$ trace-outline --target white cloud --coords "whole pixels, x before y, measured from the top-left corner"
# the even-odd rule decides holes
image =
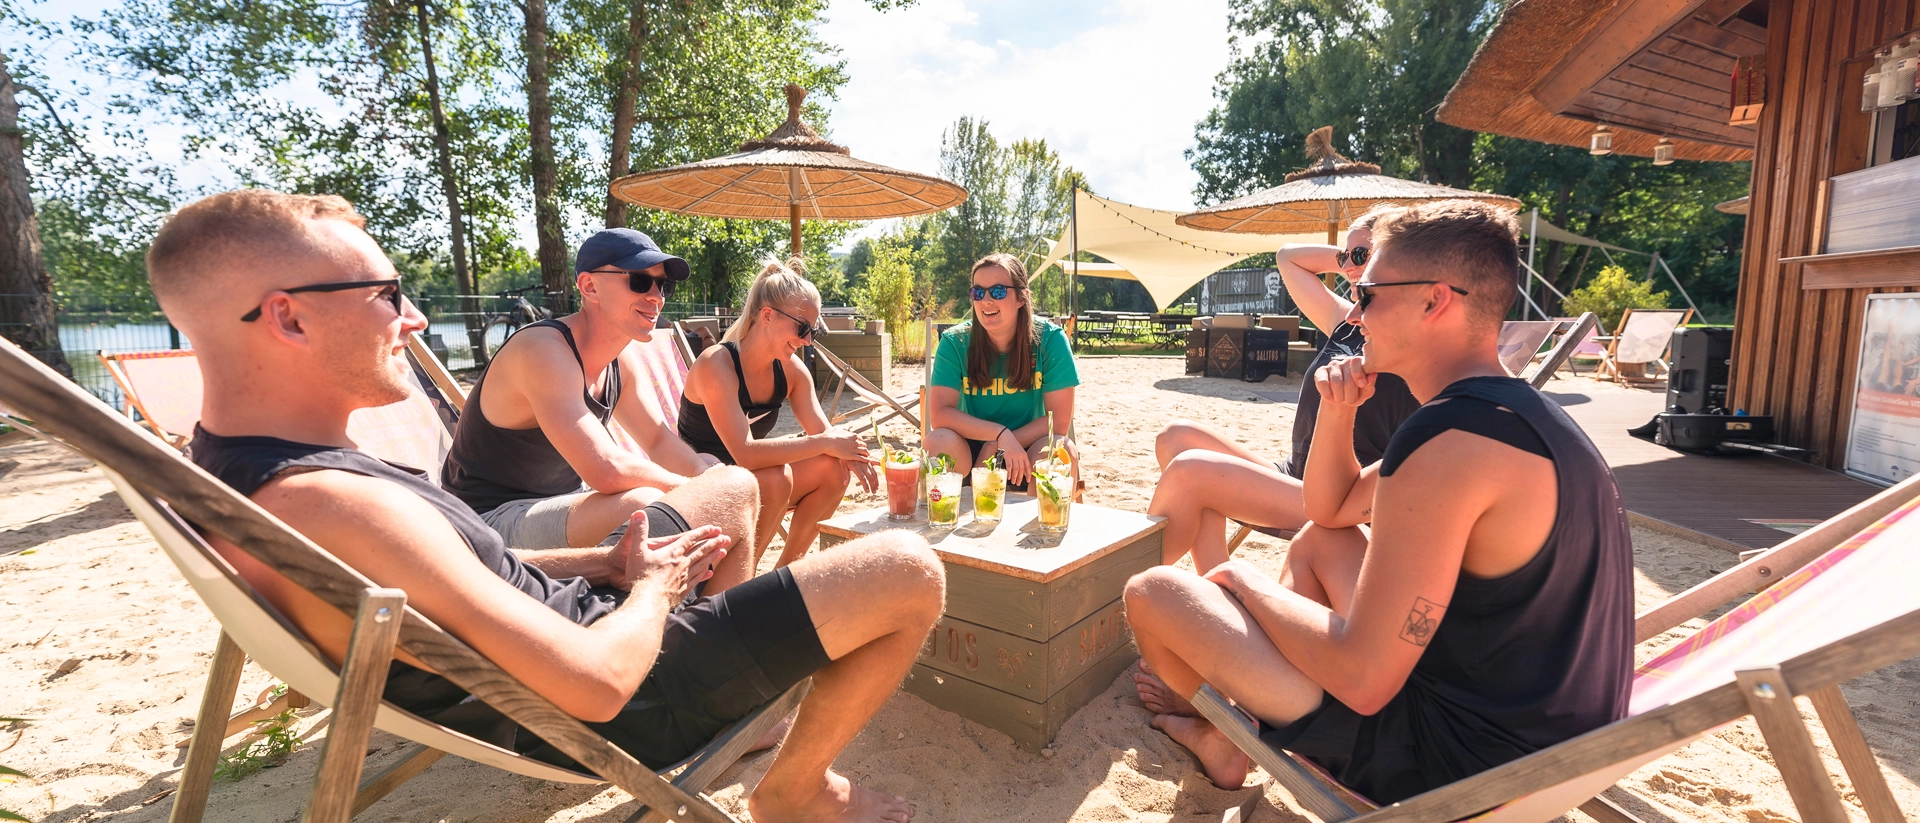
[[[833,138],[861,158],[916,171],[936,172],[941,131],[963,114],[987,119],[1000,139],[1043,138],[1070,164],[1084,171],[1095,191],[1121,200],[1164,209],[1191,208],[1197,178],[1182,153],[1193,144],[1194,127],[1212,106],[1213,81],[1228,61],[1225,0],[1116,0],[1106,3],[1003,0],[922,0],[910,8],[880,14],[864,0],[834,0],[819,34],[842,50],[850,80],[829,104]]]

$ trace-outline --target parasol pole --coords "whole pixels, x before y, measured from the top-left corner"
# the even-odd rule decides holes
[[[1537,207],[1530,212],[1529,243],[1528,247],[1527,268],[1538,277],[1539,275],[1534,267],[1535,257],[1535,249],[1537,245],[1539,216],[1539,211]],[[1530,293],[1531,282],[1528,282],[1528,290]],[[1529,296],[1529,304],[1532,301]]]
[[[1077,325],[1078,238],[1077,211],[1078,187],[1076,181],[1072,187],[1070,205],[1071,253],[1072,269],[1067,297],[1068,321],[1068,334],[1071,347]]]
[[[802,253],[802,234],[801,205],[797,202],[789,203],[790,235],[790,252],[793,257],[800,257]]]

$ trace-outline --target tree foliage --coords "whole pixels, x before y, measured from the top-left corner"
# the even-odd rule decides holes
[[[1643,157],[1593,157],[1583,150],[1475,134],[1436,122],[1435,111],[1504,7],[1501,0],[1229,0],[1232,61],[1216,81],[1214,109],[1199,123],[1188,159],[1202,180],[1194,193],[1202,202],[1216,202],[1282,183],[1285,173],[1305,165],[1304,138],[1314,128],[1330,124],[1343,154],[1380,165],[1387,175],[1514,195],[1562,228],[1628,248],[1661,252],[1694,299],[1710,314],[1728,318],[1735,294],[1743,220],[1713,211],[1711,205],[1746,193],[1748,164],[1682,162],[1655,168]],[[1536,252],[1536,265],[1563,293],[1577,286],[1590,266],[1607,262],[1589,252],[1544,242]]]
[[[1632,277],[1623,267],[1610,265],[1604,267],[1585,285],[1569,293],[1564,303],[1565,310],[1572,314],[1593,312],[1605,329],[1617,331],[1627,309],[1663,308],[1668,304],[1669,292],[1654,292],[1652,284]]]

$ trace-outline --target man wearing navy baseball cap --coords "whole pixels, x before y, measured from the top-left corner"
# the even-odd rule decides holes
[[[752,545],[757,488],[751,477],[729,472],[706,472],[719,461],[691,450],[669,427],[661,412],[640,401],[644,378],[635,341],[648,340],[675,285],[691,276],[687,262],[663,251],[649,236],[626,227],[600,230],[580,245],[575,267],[582,308],[578,313],[525,326],[503,345],[469,396],[443,469],[441,485],[471,507],[516,550],[584,549],[616,542],[632,514],[645,508],[649,533],[658,536],[714,524],[740,545]],[[724,590],[752,576],[750,551],[728,556],[707,584],[708,593]],[[642,447],[639,453],[621,445],[608,429],[615,421]]]

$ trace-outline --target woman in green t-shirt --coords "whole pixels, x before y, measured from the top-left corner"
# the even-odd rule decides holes
[[[933,368],[926,451],[949,456],[962,473],[996,452],[1002,452],[1011,485],[1024,485],[1034,460],[1042,459],[1050,445],[1064,446],[1074,455],[1073,470],[1077,482],[1079,471],[1077,452],[1066,437],[1072,423],[1074,388],[1079,382],[1070,344],[1060,327],[1033,318],[1028,272],[1017,257],[994,253],[974,263],[969,278],[973,319],[942,334]],[[1054,444],[1047,443],[1048,411],[1053,414]]]

